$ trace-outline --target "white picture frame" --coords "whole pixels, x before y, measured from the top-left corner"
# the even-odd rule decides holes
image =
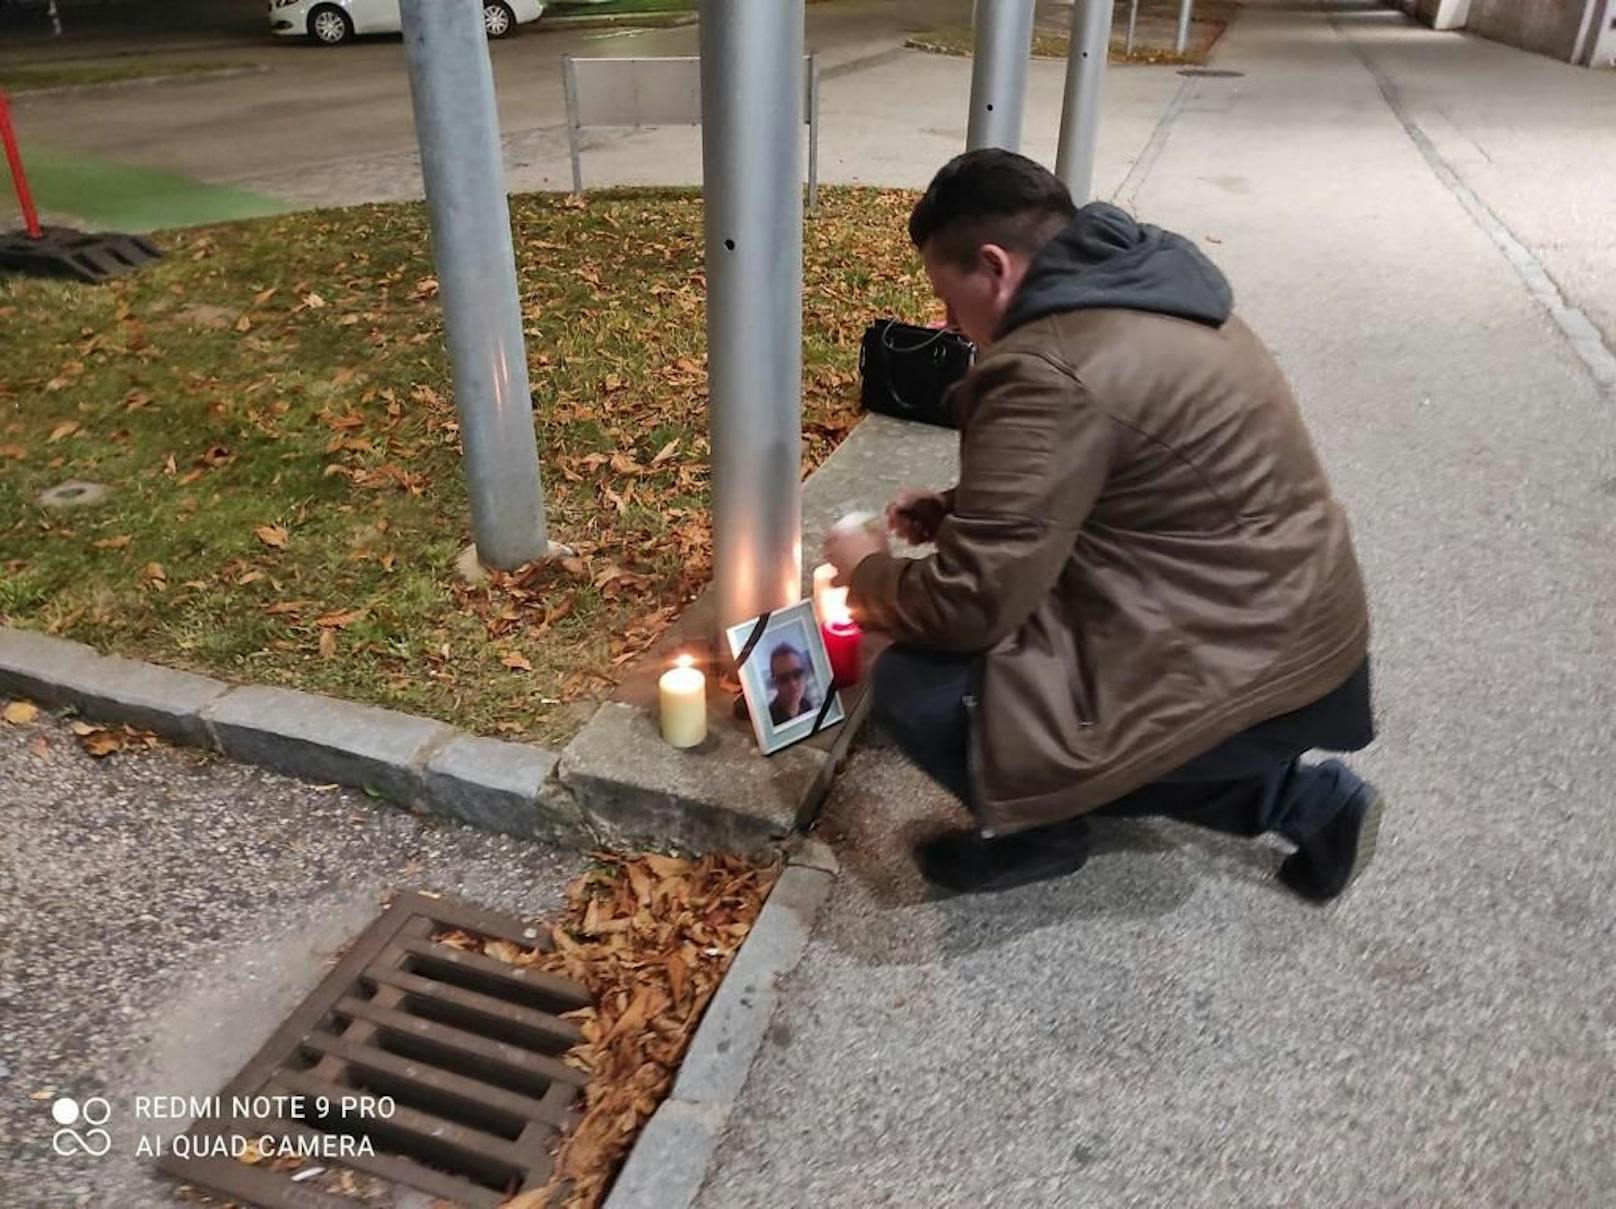
[[[769,614],[744,664],[737,669],[760,752],[768,756],[846,720],[839,692],[835,688],[828,654],[810,602],[806,600]],[[732,659],[739,659],[758,627],[759,617],[729,627],[726,633]]]

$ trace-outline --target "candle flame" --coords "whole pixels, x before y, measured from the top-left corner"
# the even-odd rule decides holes
[[[848,603],[848,587],[827,587],[822,594],[821,603],[822,616],[826,624],[846,624],[852,622],[852,615]]]
[[[692,668],[695,664],[695,658],[691,655],[687,653],[678,656],[674,661],[675,666],[681,668]]]

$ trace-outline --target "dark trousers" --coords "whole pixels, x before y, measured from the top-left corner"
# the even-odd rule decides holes
[[[1295,842],[1313,833],[1333,815],[1362,782],[1338,761],[1310,766],[1301,762],[1305,744],[1249,733],[1237,736],[1158,781],[1143,787],[1093,813],[1116,817],[1164,816],[1235,835],[1252,836],[1275,832]],[[967,763],[969,722],[964,700],[973,689],[975,659],[894,645],[884,653],[873,668],[874,712],[910,760],[974,811]]]

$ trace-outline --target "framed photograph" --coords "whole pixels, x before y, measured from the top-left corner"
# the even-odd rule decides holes
[[[732,657],[740,662],[739,675],[760,751],[767,756],[843,721],[845,716],[839,694],[834,690],[829,658],[809,600],[805,600],[795,605],[730,627],[726,634]]]

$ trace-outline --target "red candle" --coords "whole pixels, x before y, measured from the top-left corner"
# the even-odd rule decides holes
[[[838,687],[849,687],[861,680],[861,632],[856,623],[848,617],[829,621],[821,627],[835,682]]]

